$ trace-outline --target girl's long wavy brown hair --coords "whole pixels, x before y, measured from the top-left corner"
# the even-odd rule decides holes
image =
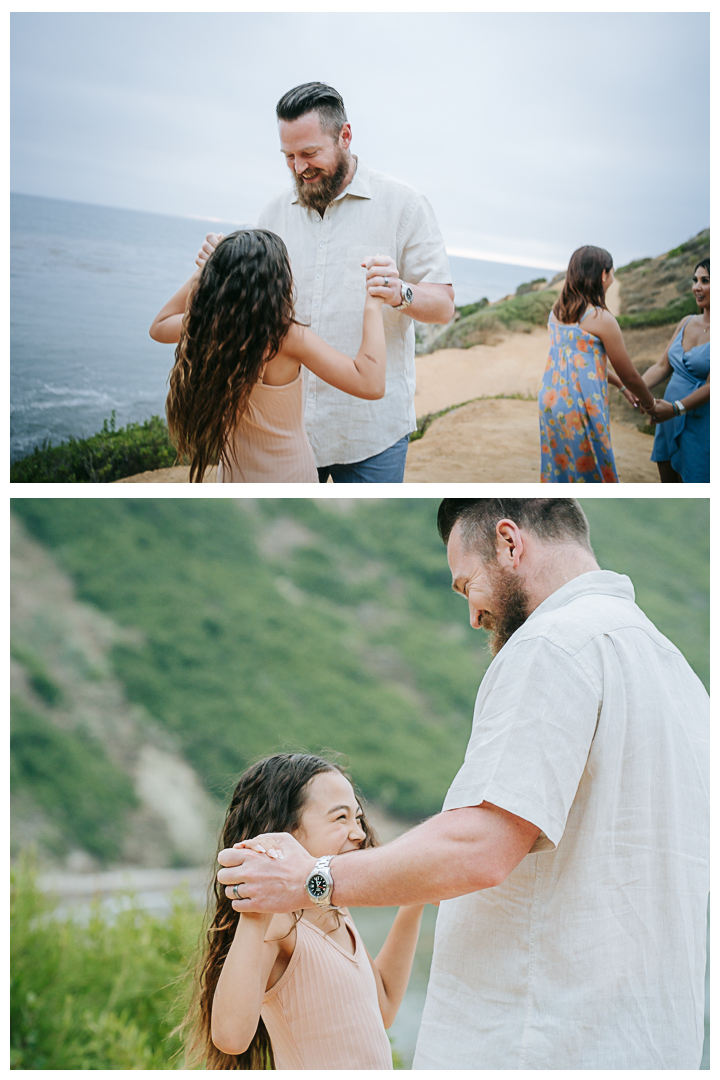
[[[576,323],[588,306],[594,306],[607,311],[602,278],[603,272],[609,272],[613,267],[612,256],[604,249],[592,246],[585,246],[575,251],[570,260],[564,285],[561,293],[553,308],[555,316],[559,322],[566,324]]]
[[[308,796],[307,785],[315,775],[336,770],[352,782],[351,777],[340,765],[314,755],[283,752],[261,760],[246,770],[236,785],[221,833],[220,848],[228,848],[241,841],[263,833],[293,831],[299,827]],[[227,1055],[214,1046],[211,1035],[211,1012],[216,986],[235,933],[239,917],[221,884],[214,879],[214,911],[208,913],[205,932],[206,944],[197,968],[194,999],[183,1026],[186,1032],[188,1065],[198,1064],[205,1069],[261,1069],[274,1068],[271,1043],[262,1018],[249,1048],[241,1055]],[[366,835],[362,847],[377,846],[377,837],[362,812],[360,823]]]
[[[239,230],[225,237],[207,260],[190,294],[172,369],[166,408],[169,431],[180,459],[190,459],[190,482],[202,482],[206,468],[221,461],[229,465],[231,435],[247,406],[249,396],[266,363],[277,354],[294,318],[292,275],[287,250],[279,236],[264,229]]]

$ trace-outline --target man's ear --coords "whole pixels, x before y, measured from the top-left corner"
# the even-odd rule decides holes
[[[518,526],[511,519],[502,519],[496,525],[496,548],[500,565],[517,570],[519,567],[521,558],[524,552],[524,547],[522,533]]]

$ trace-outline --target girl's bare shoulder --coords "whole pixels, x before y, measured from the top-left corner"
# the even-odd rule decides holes
[[[292,322],[283,343],[281,351],[294,357],[298,357],[305,353],[310,345],[311,340],[316,337],[309,327],[297,322]]]

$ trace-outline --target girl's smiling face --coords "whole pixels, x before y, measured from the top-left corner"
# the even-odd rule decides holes
[[[307,798],[300,825],[292,834],[310,854],[318,858],[324,855],[333,855],[357,849],[362,845],[365,835],[359,820],[362,813],[350,782],[340,773],[334,770],[317,774],[307,784]]]

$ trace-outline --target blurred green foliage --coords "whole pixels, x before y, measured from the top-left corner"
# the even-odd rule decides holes
[[[11,786],[15,797],[26,793],[52,820],[53,825],[68,844],[81,847],[104,861],[116,858],[120,852],[122,823],[127,810],[139,804],[131,780],[126,774],[109,761],[102,747],[81,729],[66,732],[32,710],[23,701],[13,700],[11,704]]]
[[[223,798],[239,773],[252,758],[287,747],[319,752],[330,748],[348,755],[352,771],[366,795],[396,815],[412,820],[437,811],[465,752],[477,686],[489,659],[481,635],[469,630],[465,603],[450,592],[445,550],[435,531],[436,500],[131,499],[109,500],[14,500],[14,510],[76,580],[80,595],[123,624],[141,630],[142,645],[116,647],[113,662],[130,698],[140,703],[173,734],[210,791]],[[640,605],[681,650],[708,684],[708,500],[640,499],[584,499],[600,565],[631,574]]]
[[[94,903],[89,917],[81,921],[53,918],[54,904],[40,893],[29,860],[24,860],[11,878],[11,1068],[20,1070],[151,1069],[181,1069],[180,1036],[172,1033],[184,1013],[188,984],[188,958],[195,953],[202,919],[189,900],[178,897],[169,917],[158,918],[132,905],[109,919],[104,916],[101,901]]]
[[[34,653],[27,649],[21,647],[15,642],[11,642],[11,656],[24,666],[29,685],[45,704],[51,707],[55,707],[63,703],[64,697],[63,691],[50,676],[40,658]]]
[[[86,439],[71,439],[56,446],[45,443],[11,465],[10,480],[17,483],[107,483],[143,472],[173,466],[176,461],[176,451],[170,441],[165,421],[157,416],[143,422],[129,424],[116,430],[114,410],[111,419],[104,421],[102,431]]]

